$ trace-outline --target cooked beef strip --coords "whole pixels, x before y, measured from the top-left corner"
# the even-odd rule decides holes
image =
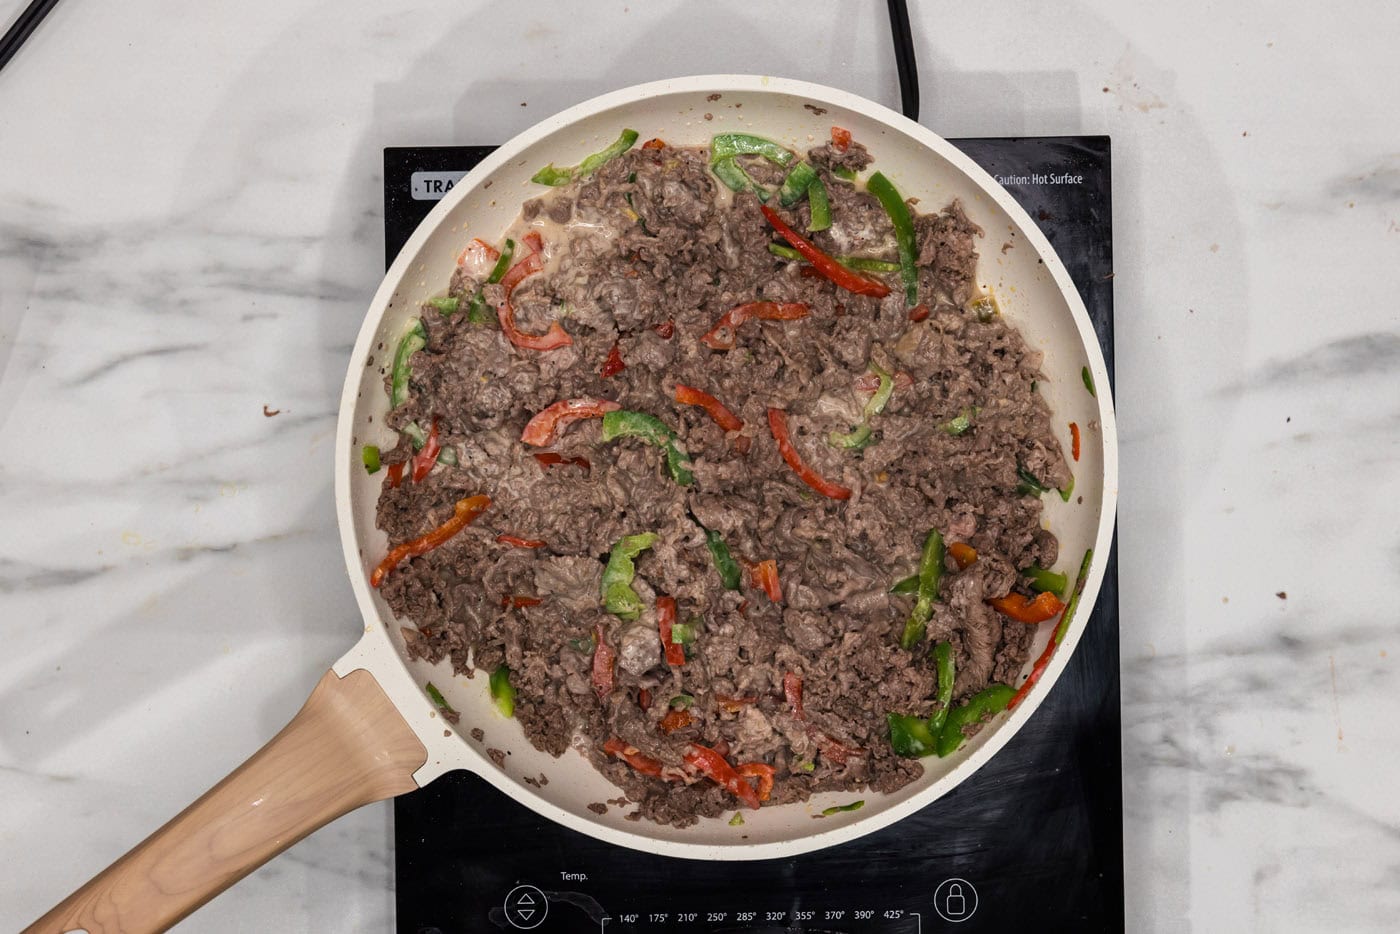
[[[486,515],[447,544],[401,565],[382,586],[392,609],[417,627],[405,630],[409,652],[465,672],[511,666],[517,717],[532,744],[557,756],[574,744],[651,819],[681,826],[737,806],[727,790],[681,767],[690,743],[727,749],[730,762],[766,762],[778,770],[771,803],[799,801],[825,790],[895,790],[922,774],[920,762],[892,754],[885,713],[928,714],[936,686],[929,645],[949,640],[957,656],[956,699],[1018,676],[1027,659],[1033,628],[1001,617],[984,602],[1020,586],[1018,568],[1055,562],[1057,540],[1041,526],[1041,501],[1016,493],[1018,463],[1051,487],[1070,476],[1035,383],[1041,359],[1004,320],[982,321],[965,309],[975,290],[977,228],[957,204],[917,219],[921,299],[934,311],[925,321],[911,324],[898,286],[883,300],[847,293],[768,253],[775,237],[752,194],[729,196],[709,173],[704,149],[631,150],[588,177],[526,202],[514,237],[534,226],[546,235],[548,264],[514,292],[518,327],[537,334],[559,319],[574,343],[546,353],[514,348],[498,329],[424,309],[428,346],[412,358],[411,396],[387,418],[393,428],[435,420],[459,462],[380,494],[377,521],[392,543],[411,539],[444,522],[460,497],[485,491],[494,501]],[[558,399],[604,397],[673,425],[693,464],[694,486],[673,483],[661,450],[632,439],[603,444],[597,419],[568,426],[553,450],[592,464],[542,466],[519,438],[527,419]],[[856,142],[842,154],[824,145],[808,153],[830,191],[834,224],[811,239],[828,252],[894,256],[893,226],[873,197],[829,172],[834,165],[864,170],[870,155]],[[912,600],[887,594],[889,584],[915,571],[923,536],[930,527],[976,548],[981,559],[961,572],[950,561],[925,642],[909,653],[896,644]],[[630,623],[604,612],[598,591],[602,565],[616,540],[647,530],[659,539],[637,559],[636,588],[649,609]],[[873,360],[909,379],[873,423],[879,442],[856,454],[824,443],[829,432],[850,430],[865,400],[853,386]],[[776,559],[785,602],[776,606],[746,578],[742,594],[724,590],[704,541],[705,528],[721,532],[737,560]],[[796,321],[748,321],[730,352],[714,352],[697,339],[734,305],[757,300],[807,303],[811,315]],[[765,416],[773,405],[787,410],[796,445],[814,471],[855,491],[848,501],[827,500],[804,485],[780,457]],[[669,594],[698,633],[685,666],[664,664],[652,602]],[[711,392],[744,421],[747,453],[701,409],[673,402],[678,381]],[[615,689],[600,702],[591,682],[593,630],[600,624],[617,656]],[[664,764],[669,781],[647,778],[601,749],[613,735]],[[693,723],[666,736],[657,726],[675,696],[691,695]],[[802,719],[783,697],[783,676],[791,671],[803,679]],[[971,406],[979,409],[973,430],[954,438],[939,427]],[[755,178],[773,185],[783,174],[761,160],[744,160]],[[496,542],[502,532],[546,541],[544,548],[522,549]],[[605,380],[599,368],[615,344],[627,368]],[[472,295],[479,283],[459,271],[450,293]],[[384,460],[399,462],[413,453],[405,438]],[[802,231],[809,215],[805,201],[791,212]],[[511,608],[512,596],[536,597],[539,605]],[[487,285],[487,301],[499,305],[503,289]]]

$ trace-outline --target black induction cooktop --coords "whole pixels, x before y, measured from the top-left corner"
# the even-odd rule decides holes
[[[891,827],[838,847],[795,857],[747,863],[689,861],[626,850],[550,823],[470,773],[456,771],[395,802],[397,930],[401,934],[468,934],[509,932],[755,934],[921,934],[936,931],[1120,931],[1124,923],[1117,550],[1110,553],[1100,595],[1069,667],[1029,722],[988,764],[954,791]],[[1112,375],[1113,340],[1110,142],[1107,137],[960,139],[951,141],[999,180],[1038,222],[1064,261],[1087,306]],[[444,193],[493,146],[394,148],[384,150],[386,264]]]

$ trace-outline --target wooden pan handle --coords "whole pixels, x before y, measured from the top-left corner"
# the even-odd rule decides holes
[[[254,869],[330,821],[358,807],[416,789],[413,773],[427,760],[426,750],[369,672],[360,668],[341,678],[330,670],[320,681],[301,710],[277,736],[203,796],[25,930],[24,934],[62,934],[77,930],[95,934],[144,934],[166,930]]]

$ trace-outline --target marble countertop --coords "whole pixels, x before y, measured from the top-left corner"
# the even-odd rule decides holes
[[[382,271],[380,150],[387,145],[499,142],[555,110],[614,87],[684,73],[760,70],[829,83],[895,106],[899,97],[882,3],[862,14],[789,16],[779,4],[594,3],[588,15],[486,4],[141,0],[115,5],[65,0],[0,76],[0,548],[0,930],[21,927],[181,808],[279,729],[360,629],[335,531],[330,450],[347,351]],[[1395,496],[1400,464],[1400,93],[1393,66],[1400,16],[1393,7],[1200,3],[1138,7],[1093,0],[1080,4],[922,5],[915,15],[926,125],[947,136],[1107,133],[1113,137],[1119,418],[1122,438],[1120,531],[1127,905],[1132,930],[1393,930],[1400,913],[1400,543]],[[390,931],[394,912],[390,808],[378,804],[333,823],[213,901],[180,930]],[[22,4],[2,0],[4,23]]]

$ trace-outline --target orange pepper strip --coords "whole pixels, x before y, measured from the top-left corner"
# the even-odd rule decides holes
[[[986,602],[1003,615],[1017,621],[1033,625],[1052,619],[1063,611],[1066,605],[1053,594],[1047,591],[1039,594],[1032,600],[1020,593],[1011,593],[1003,596]]]
[[[774,786],[775,776],[775,770],[773,766],[761,763],[748,763],[737,766],[736,771],[743,778],[757,778],[759,782],[757,790],[758,801],[763,802],[769,800]]]
[[[1072,438],[1072,454],[1074,461],[1078,462],[1080,460],[1081,448],[1081,438],[1079,426],[1074,422],[1070,422],[1069,426]]]
[[[770,559],[754,564],[751,570],[751,578],[754,585],[762,589],[773,603],[782,603],[782,596],[776,560]]]
[[[672,709],[659,721],[659,727],[663,733],[669,734],[690,725],[694,720],[693,716],[686,710]]]
[[[438,528],[392,549],[371,574],[370,581],[372,587],[379,587],[389,573],[407,558],[419,556],[445,543],[465,528],[490,506],[492,500],[486,495],[477,495],[457,501],[453,517]]]
[[[629,745],[617,737],[612,737],[604,744],[603,749],[605,753],[622,759],[635,770],[642,774],[654,777],[662,777],[662,766],[659,761],[643,754],[635,747]]]
[[[978,552],[968,544],[960,542],[954,542],[947,547],[948,552],[960,569],[965,569],[978,560]]]
[[[496,542],[516,547],[531,549],[543,547],[547,544],[545,541],[536,539],[529,539],[509,534],[501,534],[496,536]]]

